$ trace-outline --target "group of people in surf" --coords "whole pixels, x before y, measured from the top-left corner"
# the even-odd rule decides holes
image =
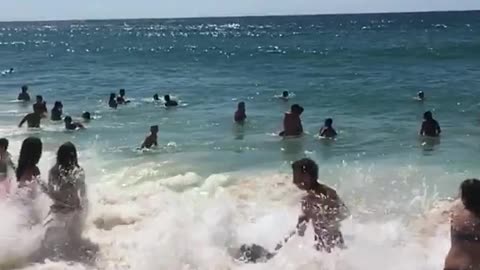
[[[42,223],[45,227],[45,233],[41,248],[43,254],[52,254],[59,250],[76,250],[82,242],[82,235],[88,203],[84,169],[79,165],[76,147],[71,142],[67,142],[58,147],[56,161],[49,171],[47,181],[42,181],[41,174],[38,164],[42,156],[43,146],[42,141],[36,137],[28,137],[22,143],[17,163],[13,162],[8,149],[9,141],[5,138],[0,138],[0,196],[1,200],[9,199],[25,207],[29,214],[26,218],[24,225],[28,228]],[[43,221],[34,204],[41,193],[45,194],[52,202],[47,216]],[[53,235],[57,236],[60,232],[64,237],[59,241],[53,242],[48,240]]]
[[[33,105],[33,112],[29,113],[23,117],[18,126],[21,127],[26,123],[29,128],[40,128],[41,124],[41,120],[48,117],[48,110],[46,102],[41,95],[36,95],[36,101]],[[56,101],[51,111],[50,116],[50,120],[57,122],[62,121],[63,113],[63,105],[61,101]],[[71,130],[84,129],[85,127],[81,122],[72,120],[72,117],[67,115],[63,119],[65,126],[65,130]],[[27,103],[31,101],[30,95],[28,92],[28,86],[24,85],[16,100]],[[84,111],[81,116],[84,122],[88,122],[92,119],[89,111]]]

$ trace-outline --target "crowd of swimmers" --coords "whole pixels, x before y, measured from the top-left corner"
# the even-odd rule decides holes
[[[8,140],[4,138],[0,139],[0,183],[0,194],[8,194],[13,188],[6,175],[9,167],[15,171],[17,185],[19,190],[24,189],[31,199],[38,195],[38,189],[52,199],[51,214],[54,219],[67,214],[74,217],[70,223],[66,223],[66,229],[75,233],[71,234],[73,240],[80,239],[84,222],[83,217],[87,202],[87,197],[84,171],[79,164],[75,146],[69,141],[58,148],[56,164],[50,169],[47,184],[40,180],[41,171],[37,166],[42,154],[42,142],[39,138],[31,137],[23,141],[17,164],[14,164],[8,151]],[[319,182],[318,166],[313,160],[306,158],[292,163],[293,184],[306,193],[301,202],[301,214],[298,219],[295,234],[303,236],[308,224],[313,224],[315,247],[319,251],[330,252],[336,248],[345,248],[346,244],[341,231],[341,222],[350,215],[347,207],[333,188]],[[460,185],[460,199],[452,210],[451,221],[451,248],[445,261],[445,270],[480,269],[480,181],[476,179],[467,179]],[[301,119],[304,108],[298,104],[293,104],[288,112],[284,114],[282,137],[300,137],[304,132]],[[27,122],[29,127],[39,127],[41,119],[49,112],[42,96],[37,96],[33,108],[33,112],[24,117],[20,124]],[[438,137],[441,133],[440,125],[433,117],[432,112],[426,111],[419,135],[430,137]],[[118,95],[111,93],[108,105],[112,108],[131,103],[126,97],[125,89],[121,89]],[[142,143],[141,148],[150,148],[158,145],[157,139],[159,127],[155,125],[150,127],[150,133]],[[327,118],[318,135],[327,138],[335,138],[337,134],[331,118]],[[247,118],[245,102],[239,102],[234,115],[234,121],[239,124],[243,124]],[[62,121],[63,103],[56,101],[51,111],[51,121]],[[73,121],[70,116],[64,116],[64,122],[68,130],[83,128],[81,123]],[[164,104],[168,107],[173,107],[179,104],[168,95],[164,95]],[[17,99],[24,101],[31,101],[25,85]],[[285,90],[279,98],[285,101],[289,100],[289,93]],[[419,102],[425,100],[425,93],[419,92],[416,98]],[[90,113],[84,112],[83,119],[90,119]],[[159,101],[160,97],[156,93],[153,97],[154,101]]]

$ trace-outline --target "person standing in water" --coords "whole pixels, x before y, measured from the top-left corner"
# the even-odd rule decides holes
[[[441,133],[442,132],[439,124],[433,117],[432,112],[428,111],[424,113],[424,120],[421,127],[420,134],[421,136],[432,137],[439,137]]]
[[[18,96],[17,100],[25,102],[29,102],[31,99],[30,100],[30,95],[28,93],[28,87],[27,85],[23,85],[21,88],[21,92]]]
[[[245,102],[239,102],[238,105],[237,110],[235,113],[234,117],[234,121],[239,124],[243,124],[245,121],[247,117],[246,115]]]
[[[42,143],[40,139],[35,137],[29,137],[23,141],[20,152],[20,154],[16,171],[16,175],[19,188],[26,187],[34,185],[35,181],[40,175],[40,171],[37,165],[42,155]]]
[[[84,129],[85,128],[81,123],[77,122],[73,122],[72,118],[70,116],[66,116],[64,120],[65,124],[65,129],[68,130]]]
[[[40,125],[42,116],[37,112],[33,112],[26,115],[20,122],[18,127],[21,128],[26,121],[27,123],[29,128],[40,128]]]
[[[307,194],[303,197],[301,205],[302,211],[297,224],[297,231],[300,236],[304,235],[308,223],[311,221],[312,223],[315,235],[316,249],[320,251],[330,252],[335,248],[344,248],[344,240],[341,231],[341,222],[349,216],[348,209],[340,198],[335,190],[325,185],[318,182],[318,166],[313,160],[306,158],[294,162],[292,166],[293,174],[293,183],[301,190],[306,191]]]
[[[51,111],[51,120],[54,121],[61,121],[62,119],[63,110],[63,106],[62,102],[58,101],[57,100],[54,104],[54,106]]]
[[[164,96],[165,106],[168,107],[174,107],[178,106],[178,102],[174,100],[171,100],[171,99],[170,95],[166,95]]]
[[[47,116],[46,115],[48,114],[48,110],[46,104],[46,103],[41,95],[37,95],[39,96],[36,96],[36,102],[37,103],[33,104],[33,111],[39,114],[42,118]]]
[[[56,163],[49,172],[47,185],[41,182],[41,189],[53,202],[50,208],[50,213],[45,225],[47,228],[44,241],[44,246],[49,244],[49,237],[62,232],[67,239],[62,238],[61,243],[53,243],[53,250],[57,250],[59,244],[66,247],[80,242],[83,230],[88,202],[87,197],[85,178],[85,174],[83,168],[78,164],[77,151],[75,147],[72,143],[68,142],[59,147],[57,154]],[[57,231],[60,228],[61,232]]]
[[[0,199],[3,198],[9,194],[11,189],[11,182],[8,174],[9,168],[15,169],[15,165],[14,165],[9,152],[8,153],[8,149],[9,141],[5,138],[1,138],[0,141]]]
[[[130,103],[130,101],[126,100],[125,97],[126,93],[125,89],[120,89],[119,92],[119,94],[116,100],[117,104],[120,105],[124,105]]]
[[[116,97],[115,93],[111,93],[110,95],[109,102],[109,104],[108,102],[110,108],[117,109],[118,105],[117,101],[115,99],[115,95]]]
[[[324,125],[320,130],[320,136],[326,138],[334,138],[338,135],[337,134],[336,130],[332,127],[333,123],[333,121],[331,118],[327,118],[325,121]]]
[[[151,134],[147,136],[141,146],[141,150],[142,149],[146,148],[149,149],[153,146],[158,146],[157,137],[157,135],[159,130],[158,125],[153,125],[155,126],[151,126],[150,129]]]
[[[285,137],[290,136],[301,136],[303,133],[303,128],[302,124],[301,119],[300,117],[304,110],[300,105],[296,104],[295,104],[291,106],[291,108],[290,112],[285,113],[283,124],[284,126],[284,131],[280,132],[279,136]]]
[[[444,270],[453,270],[480,269],[480,180],[476,179],[466,179],[460,186],[461,203],[454,205],[451,211],[451,247],[445,260]]]

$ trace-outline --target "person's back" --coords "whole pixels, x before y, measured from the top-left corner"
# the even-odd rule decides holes
[[[441,134],[441,129],[439,124],[434,118],[433,120],[433,116],[431,112],[428,111],[424,113],[424,120],[421,128],[420,135],[424,136],[433,137],[437,137]]]
[[[480,202],[480,181],[473,179],[469,179],[462,182],[461,189],[462,197],[461,202],[453,206],[451,212],[451,248],[445,260],[445,270],[472,269],[480,269],[480,213],[478,213]]]
[[[48,112],[47,105],[46,107],[46,102],[44,101],[42,96],[37,96],[35,105],[34,103],[33,106],[33,111],[38,114],[42,117],[45,117],[45,113],[46,115]]]
[[[293,104],[290,112],[285,113],[284,120],[284,131],[279,135],[284,136],[299,136],[303,134],[303,127],[301,121],[300,116],[303,112],[303,108],[297,104]]]
[[[27,91],[28,91],[28,87],[25,85],[23,86],[22,87],[22,92],[19,94],[17,99],[20,101],[29,102],[30,100],[30,96]]]
[[[151,132],[145,139],[142,145],[141,146],[142,149],[145,148],[149,149],[154,146],[158,146],[157,137],[157,136],[159,129],[157,125],[150,127],[150,132]]]
[[[27,114],[24,118],[23,118],[19,124],[19,128],[20,126],[21,128],[26,121],[28,126],[30,128],[40,128],[40,126],[42,116],[35,112]]]
[[[234,121],[237,123],[243,123],[246,119],[247,118],[245,110],[245,104],[244,102],[240,102],[238,105],[237,111],[235,113],[234,117]]]
[[[59,121],[62,119],[63,109],[63,105],[61,102],[57,101],[56,101],[53,108],[52,107],[51,114],[51,120],[54,121]]]
[[[322,137],[329,138],[333,138],[337,136],[337,134],[336,130],[332,127],[333,121],[331,118],[329,118],[325,120],[325,124],[324,127],[321,128],[320,132],[320,136]]]

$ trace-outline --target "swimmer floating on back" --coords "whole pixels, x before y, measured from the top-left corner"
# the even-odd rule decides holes
[[[239,124],[243,124],[247,117],[246,115],[245,102],[240,102],[239,101],[237,110],[235,113],[234,117],[234,121]]]
[[[302,124],[301,119],[300,117],[304,110],[300,105],[296,104],[295,104],[291,106],[291,108],[290,112],[285,113],[284,119],[283,122],[284,127],[284,131],[280,132],[279,135],[280,136],[284,137],[289,136],[301,136],[303,133],[303,128]]]
[[[150,129],[151,134],[148,135],[145,139],[141,146],[141,150],[142,149],[146,148],[149,149],[153,146],[158,146],[157,137],[157,135],[159,130],[158,125],[153,125],[155,126],[151,126]]]
[[[332,128],[333,121],[331,118],[327,118],[325,121],[324,125],[320,130],[320,136],[326,138],[335,138],[337,135],[337,133],[333,127]]]

